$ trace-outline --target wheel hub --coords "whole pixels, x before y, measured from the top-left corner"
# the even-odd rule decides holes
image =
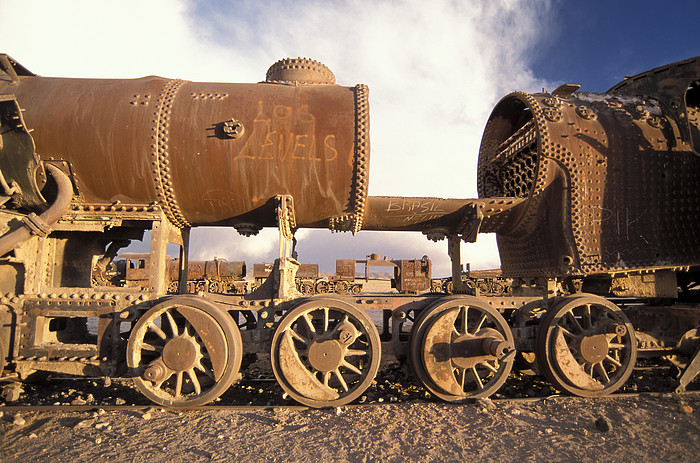
[[[336,370],[340,365],[343,359],[343,347],[335,340],[325,340],[327,341],[315,342],[309,347],[309,361],[314,369],[324,373]]]
[[[484,355],[482,347],[482,340],[472,335],[466,334],[454,339],[450,345],[450,356],[453,364],[462,369],[467,369],[473,367],[481,358]]]
[[[580,349],[581,355],[586,362],[590,364],[598,363],[605,359],[608,353],[608,342],[606,336],[600,333],[599,335],[587,336],[581,340]]]
[[[184,337],[178,337],[169,340],[163,349],[162,359],[166,366],[172,370],[177,371],[184,371],[189,370],[195,366],[197,362],[198,346],[191,340]]]

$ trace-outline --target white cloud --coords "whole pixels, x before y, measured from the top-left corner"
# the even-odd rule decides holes
[[[549,1],[531,2],[510,0],[434,1],[268,1],[200,1],[168,0],[105,2],[71,0],[59,2],[25,1],[0,3],[0,39],[5,51],[34,72],[44,75],[86,77],[138,77],[151,74],[195,80],[256,82],[263,79],[268,65],[285,56],[305,56],[320,60],[334,71],[337,81],[345,86],[362,82],[370,86],[371,140],[370,195],[475,197],[477,157],[483,127],[494,103],[511,89],[536,90],[549,84],[537,80],[528,67],[528,57],[549,21]],[[432,244],[419,234],[361,232],[357,237],[332,235],[327,231],[312,231],[299,233],[301,260],[324,259],[323,266],[332,271],[335,258],[363,258],[366,252],[379,252],[393,258],[410,258],[431,255],[437,272],[449,271],[445,242]],[[277,254],[276,231],[265,231],[261,237],[244,239],[231,230],[204,229],[193,232],[192,258],[224,257],[234,260],[269,261]],[[493,237],[479,237],[479,243],[464,251],[462,259],[482,268],[499,265]]]

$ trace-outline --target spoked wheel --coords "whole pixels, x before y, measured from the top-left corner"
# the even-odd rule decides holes
[[[452,294],[453,290],[453,283],[450,279],[443,284],[443,292],[447,293],[448,294]]]
[[[272,342],[271,355],[273,371],[282,388],[293,398],[299,402],[312,407],[339,406],[346,404],[357,398],[369,387],[378,370],[381,354],[380,338],[375,325],[366,313],[342,301],[326,298],[304,302],[286,314],[275,331]]]
[[[338,294],[345,294],[347,293],[349,288],[349,284],[345,281],[336,281],[334,287],[334,291]]]
[[[515,356],[513,335],[506,321],[498,311],[474,297],[463,296],[446,298],[421,313],[413,327],[409,341],[409,361],[414,374],[423,386],[436,396],[444,400],[453,402],[471,398],[488,397],[500,388],[510,373]]]
[[[127,364],[134,373],[134,383],[144,395],[157,404],[175,407],[189,407],[202,405],[210,402],[225,392],[236,378],[241,364],[242,344],[240,332],[230,315],[210,303],[194,297],[181,296],[170,299],[158,304],[146,312],[137,322],[129,338],[127,348]]]
[[[324,294],[329,292],[329,284],[327,281],[321,280],[316,283],[316,293],[320,294]]]
[[[537,360],[548,379],[559,389],[574,395],[585,397],[594,397],[610,394],[622,386],[631,375],[636,359],[637,349],[633,326],[623,312],[614,304],[600,297],[591,295],[579,295],[565,298],[548,311],[540,323],[537,339]]]
[[[314,287],[312,283],[307,282],[303,282],[302,284],[301,282],[299,289],[302,294],[306,295],[310,295],[314,293]]]

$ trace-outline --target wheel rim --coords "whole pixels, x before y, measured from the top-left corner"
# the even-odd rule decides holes
[[[515,356],[514,343],[512,333],[505,319],[494,309],[475,298],[467,297],[445,298],[421,313],[412,330],[409,341],[409,361],[415,376],[422,385],[436,396],[444,400],[453,402],[469,398],[488,397],[499,389],[507,378],[512,367]]]
[[[344,302],[327,298],[303,303],[285,315],[276,330],[272,340],[271,357],[274,374],[282,388],[293,398],[299,402],[312,407],[339,406],[346,404],[360,396],[370,385],[378,370],[381,354],[381,344],[377,330],[370,318],[362,311]]]
[[[610,394],[620,388],[631,375],[636,359],[637,349],[633,325],[619,308],[610,302],[597,296],[587,295],[578,295],[564,299],[549,310],[540,324],[537,341],[537,356],[539,363],[548,379],[560,390],[583,397],[592,397]]]
[[[242,356],[242,343],[239,330],[229,315],[211,304],[193,297],[176,297],[158,304],[146,312],[135,325],[127,345],[127,363],[134,375],[134,383],[143,394],[154,402],[165,406],[186,407],[203,405],[219,397],[234,381],[239,370]]]

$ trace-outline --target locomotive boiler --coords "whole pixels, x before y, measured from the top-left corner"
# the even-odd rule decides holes
[[[341,87],[328,67],[308,59],[284,59],[271,66],[264,81],[253,84],[201,83],[152,76],[127,80],[53,78],[36,76],[8,55],[0,55],[0,310],[1,370],[25,378],[37,371],[127,377],[153,402],[172,407],[198,406],[218,398],[240,375],[242,354],[269,355],[274,376],[290,398],[310,406],[340,406],[359,398],[371,384],[384,354],[408,361],[419,385],[448,402],[492,395],[504,384],[520,354],[534,353],[538,366],[557,389],[580,396],[599,396],[619,390],[632,372],[638,354],[670,358],[685,370],[677,387],[682,391],[700,370],[698,351],[699,197],[700,58],[682,61],[626,79],[604,94],[582,93],[572,84],[541,94],[511,93],[497,104],[487,123],[479,154],[477,199],[368,196],[369,134],[368,88],[364,85]],[[453,271],[452,294],[400,294],[304,295],[297,291],[294,231],[303,227],[355,232],[362,230],[423,232],[429,239],[446,240]],[[225,226],[249,236],[264,227],[278,227],[281,251],[268,277],[255,291],[244,294],[187,293],[189,230],[198,225]],[[512,280],[512,294],[486,295],[463,281],[459,248],[462,241],[474,242],[479,233],[497,233],[503,277]],[[150,230],[150,246],[138,288],[101,279],[130,242],[141,239]],[[178,245],[178,294],[168,294],[168,244]],[[97,332],[85,329],[92,319]]]

